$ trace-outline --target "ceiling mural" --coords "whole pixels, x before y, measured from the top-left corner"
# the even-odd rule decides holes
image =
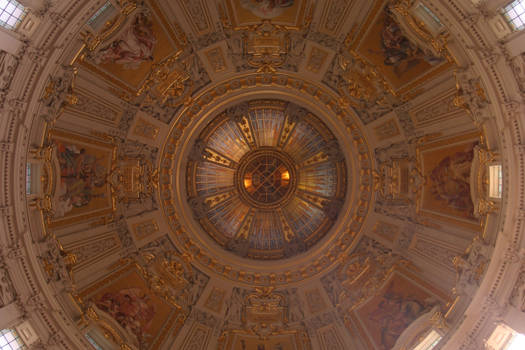
[[[356,52],[362,57],[379,69],[391,86],[396,91],[403,87],[414,80],[435,70],[447,63],[445,59],[436,55],[431,52],[426,52],[416,44],[410,41],[403,33],[391,9],[387,5],[376,14],[371,14],[376,16],[368,28],[366,33],[358,43],[354,44]]]
[[[121,328],[123,333],[127,335],[125,339],[134,339],[131,344],[145,349],[159,347],[154,345],[156,340],[162,342],[162,339],[156,339],[165,322],[173,323],[172,318],[176,319],[179,311],[175,308],[176,311],[172,314],[169,310],[173,307],[168,302],[150,291],[147,281],[144,281],[139,271],[131,269],[130,271],[118,271],[117,273],[120,278],[112,283],[108,281],[107,285],[100,286],[100,290],[95,291],[95,295],[91,297],[91,290],[87,290],[81,295],[90,299],[94,304],[93,309],[95,313],[99,312],[109,315],[111,320],[118,324],[112,326]]]
[[[427,181],[424,187],[420,204],[420,210],[429,215],[442,215],[443,219],[448,218],[452,220],[458,219],[468,224],[476,225],[479,221],[475,216],[470,183],[470,171],[474,158],[475,148],[479,143],[479,135],[473,134],[451,139],[441,142],[423,144],[419,149],[422,164],[421,167]]]
[[[400,337],[402,333],[411,323],[424,314],[430,312],[434,307],[439,305],[440,301],[439,297],[423,287],[418,283],[412,281],[396,271],[376,295],[376,296],[358,308],[354,317],[358,318],[361,326],[367,329],[368,333],[369,341],[373,343],[373,347],[386,350],[394,347],[398,338]]]
[[[113,20],[110,27],[95,35],[87,35],[86,49],[81,57],[83,64],[103,76],[107,76],[116,83],[124,83],[123,88],[138,91],[154,65],[158,64],[168,57],[177,53],[184,48],[184,40],[175,36],[173,30],[169,27],[164,26],[166,19],[161,19],[162,13],[155,12],[149,3],[145,3],[141,5],[132,2],[127,4]],[[109,7],[104,11],[110,11]]]
[[[116,148],[113,144],[95,140],[59,130],[51,130],[49,137],[50,145],[48,150],[50,154],[49,165],[46,181],[53,195],[49,195],[49,227],[65,225],[106,214],[112,211],[114,206],[112,193],[107,177],[112,170],[116,155]]]
[[[469,57],[489,49],[472,47],[467,55],[455,37],[445,2],[406,0],[371,1],[251,0],[204,1],[126,0],[95,1],[50,2],[39,12],[30,8],[27,15],[46,30],[29,35],[21,54],[0,52],[0,61],[11,65],[0,73],[10,100],[0,105],[19,119],[1,122],[10,141],[0,143],[0,155],[10,170],[4,187],[16,200],[0,207],[2,225],[9,233],[0,235],[0,316],[6,306],[34,329],[37,349],[201,350],[369,350],[410,349],[434,331],[441,339],[434,349],[448,349],[472,312],[507,305],[517,315],[522,286],[517,283],[512,289],[512,302],[477,300],[477,294],[497,274],[497,281],[511,280],[492,268],[503,226],[518,215],[500,215],[507,208],[509,163],[507,153],[522,148],[502,146],[503,141],[518,145],[510,129],[521,122],[507,113],[504,128],[490,123],[498,111],[495,101],[506,101],[504,108],[515,106],[501,83],[487,84],[487,75],[496,80],[495,70],[482,73]],[[510,260],[520,261],[518,248],[505,251]],[[471,347],[454,344],[452,349],[481,349],[479,340]],[[54,47],[33,48],[41,41]]]
[[[270,0],[266,1],[246,0],[227,0],[226,4],[228,11],[236,26],[243,26],[258,25],[263,20],[269,20],[273,23],[280,25],[295,26],[299,26],[305,13],[305,8],[308,1],[304,0],[290,0],[276,1]]]

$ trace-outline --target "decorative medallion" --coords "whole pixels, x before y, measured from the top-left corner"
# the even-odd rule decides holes
[[[224,111],[206,126],[194,144],[187,166],[188,192],[189,202],[195,218],[207,234],[224,248],[240,256],[255,259],[278,259],[291,257],[308,249],[325,236],[332,226],[344,201],[346,189],[346,167],[344,158],[335,137],[326,125],[308,111],[292,104],[275,100],[264,100],[245,103]]]
[[[250,152],[243,157],[236,175],[237,188],[243,200],[254,207],[263,208],[276,208],[282,205],[294,193],[296,182],[295,166],[292,159],[282,152],[275,150],[270,147],[264,147],[257,150]]]

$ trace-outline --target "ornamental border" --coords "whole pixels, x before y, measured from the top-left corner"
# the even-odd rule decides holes
[[[373,163],[370,156],[368,144],[355,115],[342,98],[326,88],[293,75],[279,72],[274,74],[262,73],[252,73],[226,80],[206,89],[190,99],[177,113],[172,124],[167,138],[160,151],[158,198],[167,223],[173,233],[170,237],[177,248],[192,256],[192,260],[211,272],[234,282],[260,286],[269,285],[284,285],[303,281],[330,270],[353,249],[358,242],[359,235],[368,214],[373,194]],[[242,270],[222,263],[219,258],[204,249],[190,237],[179,221],[174,201],[172,183],[172,163],[179,150],[179,145],[185,129],[193,119],[197,117],[218,99],[244,88],[271,87],[290,89],[307,94],[322,104],[344,124],[358,153],[356,165],[360,176],[356,205],[351,212],[352,216],[345,228],[335,235],[328,248],[318,254],[307,264],[295,270],[278,273]]]

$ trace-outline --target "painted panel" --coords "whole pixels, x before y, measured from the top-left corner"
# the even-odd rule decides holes
[[[79,135],[57,130],[52,130],[49,137],[50,141],[54,146],[55,178],[57,182],[55,187],[53,203],[54,213],[49,222],[48,227],[55,227],[75,223],[112,212],[113,208],[113,201],[107,177],[111,170],[115,154],[115,145],[98,141]]]
[[[377,67],[394,89],[398,90],[420,78],[430,78],[430,76],[441,72],[448,69],[450,65],[443,59],[426,53],[414,44],[403,34],[401,29],[394,19],[394,16],[387,7],[383,7],[383,9],[377,12],[373,12],[370,16],[376,16],[369,28],[364,29],[367,31],[362,41],[360,41],[356,50],[359,55],[364,58]]]
[[[421,212],[445,221],[454,222],[470,223],[476,226],[478,222],[474,215],[474,206],[471,196],[470,185],[471,167],[474,155],[474,148],[478,143],[479,139],[477,134],[467,134],[438,142],[427,144],[419,148],[419,154],[422,172],[426,180],[422,192],[419,208]]]
[[[272,23],[299,27],[303,19],[305,10],[306,0],[229,0],[227,3],[229,13],[232,20],[236,26],[246,26],[260,23],[262,19],[271,19]]]
[[[172,328],[180,311],[179,307],[171,303],[151,290],[145,277],[135,264],[130,264],[101,281],[80,292],[80,297],[93,303],[99,311],[108,315],[118,324],[122,333],[130,336],[125,340],[142,349],[157,349],[163,341],[168,329]]]
[[[112,21],[122,21],[121,25],[103,41],[94,48],[90,48],[91,52],[81,62],[84,67],[92,71],[111,83],[130,92],[135,92],[139,90],[154,66],[160,63],[168,57],[173,55],[182,49],[182,45],[165,19],[156,9],[155,1],[149,1],[138,7],[129,13],[121,14],[119,18]]]
[[[442,302],[442,298],[434,293],[425,286],[411,279],[397,271],[395,271],[383,286],[379,292],[356,310],[356,314],[359,321],[360,326],[375,349],[384,350],[392,349],[396,341],[402,333],[412,322],[425,313],[430,311],[434,306]]]

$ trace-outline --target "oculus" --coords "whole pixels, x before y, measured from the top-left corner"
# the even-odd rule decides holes
[[[308,250],[326,235],[336,221],[346,196],[346,163],[335,136],[321,120],[310,112],[294,104],[276,100],[257,100],[235,106],[219,114],[206,125],[193,145],[186,167],[188,201],[194,216],[204,231],[218,244],[237,255],[248,258],[270,260],[287,258]]]
[[[254,207],[265,208],[272,208],[280,206],[294,192],[296,180],[295,171],[295,167],[292,159],[285,154],[269,147],[265,147],[249,153],[241,160],[236,176],[237,187],[242,198],[246,202]]]

